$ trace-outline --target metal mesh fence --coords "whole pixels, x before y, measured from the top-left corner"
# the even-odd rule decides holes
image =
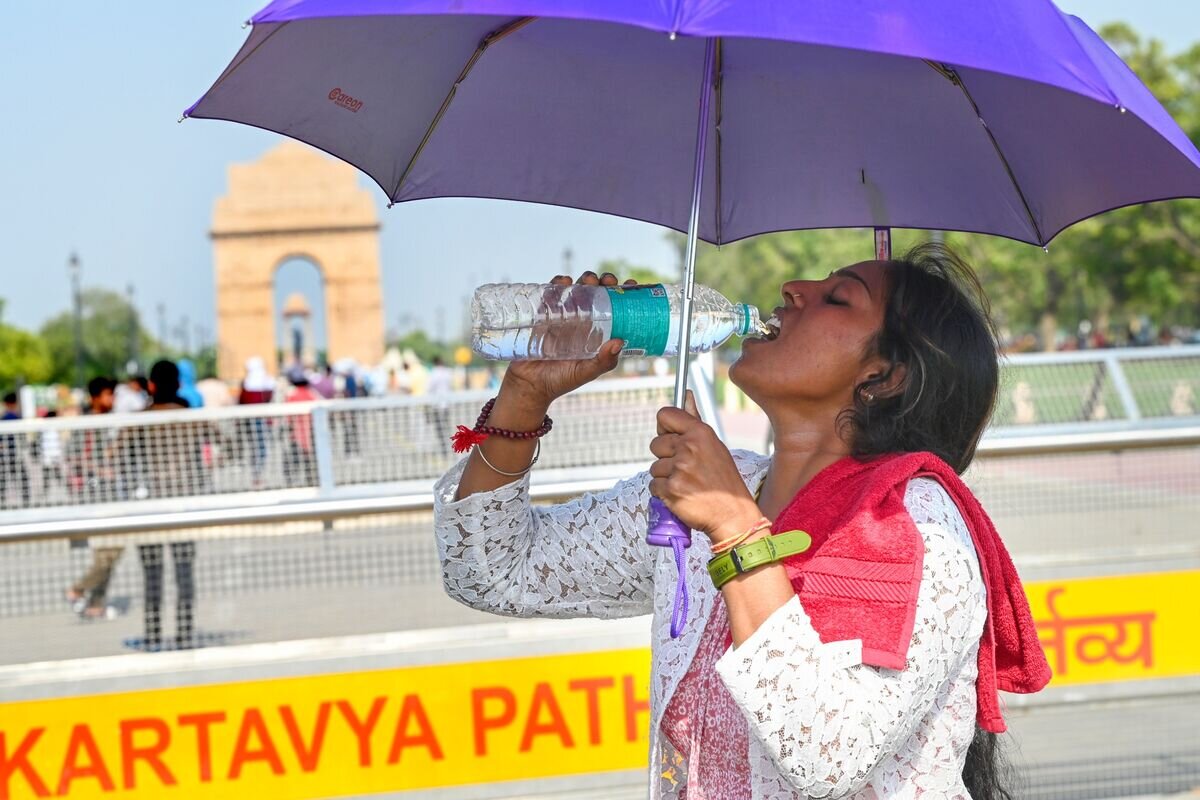
[[[977,458],[965,477],[994,520],[1016,559],[1031,564],[1164,557],[1177,553],[1200,554],[1200,541],[1189,534],[1200,515],[1200,447],[1164,447],[1155,449],[1026,456]]]
[[[1016,355],[1002,360],[1000,390],[993,425],[997,427],[1194,416],[1200,413],[1200,347],[1084,351],[1071,353]]]
[[[1200,353],[1184,356],[1152,358],[1141,358],[1135,353],[1122,363],[1137,404],[1143,417],[1176,417],[1200,414]]]
[[[316,486],[315,455],[311,416],[307,409],[280,409],[268,414],[235,409],[215,414],[202,411],[144,412],[14,423],[3,434],[4,474],[8,477],[7,486],[0,486],[0,504],[5,510],[119,503]]]
[[[437,478],[452,459],[450,437],[458,424],[473,425],[488,394],[464,393],[439,402],[426,399],[371,401],[333,405],[329,412],[329,435],[333,485],[342,486]],[[544,439],[538,466],[544,468],[567,468],[648,461],[647,443],[655,434],[654,411],[671,402],[672,384],[669,380],[633,378],[601,382],[596,390],[579,392],[561,399],[554,408],[554,435]]]
[[[94,537],[88,542],[56,539],[0,544],[0,617],[5,628],[19,633],[0,657],[10,663],[123,652],[138,645],[124,641],[139,632],[146,589],[144,549],[158,545],[163,562],[164,614],[169,615],[177,587],[171,542],[194,542],[195,553],[191,565],[197,631],[212,633],[211,644],[230,640],[259,641],[397,630],[465,619],[488,619],[447,600],[441,588],[428,507],[403,513],[342,516],[337,520],[237,525]],[[1156,559],[1172,568],[1200,564],[1200,541],[1190,534],[1200,513],[1200,447],[1192,445],[1139,450],[977,459],[966,478],[986,506],[1027,579],[1053,578],[1062,567],[1103,563],[1105,572],[1135,570]],[[115,625],[92,625],[69,611],[65,593],[72,586],[117,620]],[[88,579],[89,569],[110,559],[113,566],[110,582],[103,583],[104,568]]]
[[[0,430],[0,508],[11,510],[130,503],[270,491],[321,490],[436,479],[452,461],[449,437],[457,424],[472,425],[487,392],[461,392],[443,397],[391,398],[99,416],[5,423]],[[1000,393],[992,430],[1009,433],[1075,423],[1187,420],[1200,416],[1200,348],[1164,348],[1012,357],[1002,364]],[[630,378],[603,381],[562,399],[555,407],[557,428],[543,443],[542,467],[576,468],[647,461],[646,444],[654,433],[654,411],[671,401],[671,378]]]
[[[439,400],[428,398],[390,398],[190,411],[150,412],[7,423],[0,431],[0,508],[8,510],[115,504],[301,489],[329,491],[340,487],[436,479],[454,460],[449,437],[459,423],[472,426],[488,393],[461,392]],[[655,433],[654,412],[671,401],[671,379],[631,378],[605,381],[562,399],[556,407],[556,435],[545,440],[540,465],[567,468],[648,461],[647,444]],[[122,507],[122,514],[141,510]]]

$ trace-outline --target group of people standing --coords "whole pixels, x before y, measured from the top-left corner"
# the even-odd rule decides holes
[[[152,366],[142,398],[133,388],[125,394],[124,409],[150,412],[183,410],[203,405],[203,400],[190,378],[194,376],[190,363],[183,365],[161,359]],[[66,590],[66,598],[83,618],[96,619],[111,615],[107,600],[108,589],[114,570],[127,543],[125,539],[109,540],[105,537],[94,537],[91,542],[92,562],[88,570]],[[195,454],[190,447],[165,447],[144,429],[136,429],[122,445],[139,456],[147,474],[144,479],[159,482],[164,491],[179,487],[174,485],[188,482]],[[163,574],[166,541],[150,540],[136,544],[144,578],[145,649],[162,648],[162,622]],[[169,541],[176,582],[176,647],[184,648],[194,647],[194,585],[193,570],[196,548],[194,541]],[[87,471],[83,476],[85,491],[99,499],[111,491],[111,483],[117,479],[112,459],[86,457],[78,460]],[[89,382],[89,414],[109,414],[119,406],[116,381],[105,377],[98,377]],[[100,429],[86,429],[77,436],[82,452],[89,456],[117,447],[119,439]],[[133,378],[129,383],[141,389],[141,382]]]

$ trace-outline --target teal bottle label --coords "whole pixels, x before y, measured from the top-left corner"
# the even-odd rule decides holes
[[[658,356],[664,353],[668,342],[670,322],[670,302],[666,290],[662,284],[621,287],[607,287],[611,302],[613,319],[611,337],[622,339],[624,343],[623,353],[629,355],[643,355]]]

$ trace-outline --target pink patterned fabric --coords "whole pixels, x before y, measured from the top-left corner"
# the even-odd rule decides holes
[[[751,800],[751,772],[747,758],[749,734],[746,721],[714,667],[728,647],[730,633],[725,604],[718,595],[704,630],[694,658],[663,713],[662,730],[675,749],[686,759],[687,777],[679,795],[681,800]]]

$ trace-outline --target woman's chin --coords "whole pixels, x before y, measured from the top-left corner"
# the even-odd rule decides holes
[[[730,383],[744,393],[745,389],[743,379],[748,374],[748,370],[752,370],[752,367],[746,363],[746,350],[743,349],[737,360],[730,365],[728,372],[728,376]]]

